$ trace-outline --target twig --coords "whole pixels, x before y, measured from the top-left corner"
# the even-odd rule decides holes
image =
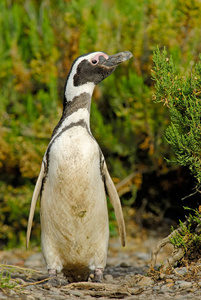
[[[182,200],[182,201],[190,197],[196,195],[194,194],[200,193],[201,184],[200,186],[199,184],[198,188],[197,186],[195,192],[192,193],[180,199]]]
[[[1,264],[0,263],[0,268],[4,269],[5,270],[7,268],[14,269],[18,269],[24,271],[31,272],[42,273],[42,272],[37,270],[26,268],[21,267],[13,265]]]
[[[171,243],[171,239],[173,238],[175,234],[180,233],[181,229],[182,228],[179,228],[175,230],[169,235],[165,238],[160,241],[153,250],[152,253],[151,262],[151,266],[153,269],[156,263],[157,257],[157,256],[161,249],[166,245],[170,243]],[[170,262],[172,266],[177,260],[178,260],[182,258],[184,254],[182,249],[178,249],[180,250],[174,255],[170,257]],[[164,267],[165,270],[167,268],[167,264],[165,264]],[[186,222],[183,223],[186,224]]]
[[[16,286],[15,288],[20,288],[25,287],[31,285],[36,285],[49,280],[50,279],[54,278],[52,277],[50,277],[45,279],[32,283],[28,283]]]
[[[184,252],[182,248],[178,249],[178,250],[176,254],[174,254],[174,251],[172,254],[168,260],[167,258],[168,262],[164,264],[163,268],[164,272],[168,267],[169,265],[173,266],[177,261],[182,260],[180,259],[184,256]]]
[[[179,274],[173,267],[173,266],[169,260],[169,258],[167,258],[167,262],[172,271],[177,275],[181,277],[183,277],[183,275]],[[165,269],[165,267],[164,265],[165,270],[167,267]]]
[[[131,187],[129,186],[132,186],[133,181],[136,175],[140,174],[149,173],[153,172],[155,169],[144,169],[137,171],[133,172],[130,174],[125,178],[119,182],[115,185],[117,190],[118,194],[121,196],[131,190]]]

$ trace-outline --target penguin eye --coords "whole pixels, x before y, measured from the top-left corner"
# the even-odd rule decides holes
[[[94,59],[91,61],[93,65],[95,65],[99,62],[95,59]]]

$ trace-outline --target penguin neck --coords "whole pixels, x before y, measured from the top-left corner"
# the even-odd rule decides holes
[[[69,101],[65,94],[64,102],[62,119],[69,124],[72,123],[77,123],[81,121],[83,121],[86,125],[89,130],[90,130],[90,113],[91,103],[92,93],[84,92],[83,92],[78,95],[74,96],[71,101]]]

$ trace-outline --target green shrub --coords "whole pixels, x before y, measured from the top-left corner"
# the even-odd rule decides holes
[[[201,89],[201,62],[199,61],[191,71],[190,76],[183,76],[179,75],[178,71],[175,67],[172,58],[167,58],[167,53],[165,49],[161,55],[159,50],[154,53],[153,59],[155,64],[153,69],[152,76],[155,82],[156,93],[154,97],[155,102],[163,102],[169,110],[171,122],[166,131],[166,140],[171,146],[176,156],[176,163],[182,166],[189,166],[189,169],[197,180],[197,184],[200,185],[201,181],[201,153],[200,149],[201,137],[201,122],[200,118],[201,112],[201,101],[200,97]]]

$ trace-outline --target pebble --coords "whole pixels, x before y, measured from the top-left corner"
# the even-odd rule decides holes
[[[178,274],[183,276],[187,274],[187,268],[185,267],[181,267],[183,268],[175,268],[175,272],[178,273]]]
[[[104,277],[106,281],[111,282],[113,280],[113,276],[109,274],[105,275]]]
[[[26,280],[25,282],[24,280],[20,278],[16,278],[16,280],[15,285],[17,281],[17,284],[24,285],[22,284],[26,284]]]
[[[108,264],[104,272],[103,288],[97,291],[97,296],[94,297],[95,289],[84,289],[62,290],[62,288],[51,288],[48,290],[44,289],[41,284],[26,286],[20,291],[11,290],[9,289],[7,297],[0,289],[0,299],[7,299],[46,300],[76,300],[80,299],[89,300],[97,298],[104,300],[114,298],[114,294],[107,294],[109,290],[114,285],[121,288],[124,293],[124,289],[130,291],[131,296],[125,296],[123,300],[129,300],[133,299],[142,300],[164,300],[168,299],[181,300],[196,300],[201,299],[201,262],[196,266],[198,271],[195,278],[195,273],[191,272],[191,267],[185,268],[187,267],[176,268],[175,271],[168,274],[159,274],[161,275],[159,279],[154,281],[152,277],[145,276],[149,267],[150,254],[149,253],[150,249],[148,249],[147,253],[136,250],[129,256],[121,251],[117,251],[119,247],[115,247],[116,255],[110,254],[110,258],[113,259],[112,264]],[[42,268],[44,267],[44,262],[41,253],[36,253],[28,258],[25,263],[25,266],[29,268]],[[13,278],[23,285],[28,281],[36,282],[39,278],[35,274],[30,275],[32,278],[24,276],[18,272]],[[40,277],[44,274],[44,279],[46,274],[46,268],[44,268]],[[104,285],[109,286],[108,291],[104,290]],[[64,279],[61,275],[59,280]]]
[[[0,292],[0,299],[3,299],[1,300],[6,299],[7,299],[7,296],[2,293],[4,292]]]
[[[160,279],[165,279],[166,278],[166,274],[162,273],[160,275]]]
[[[27,295],[29,296],[26,296],[26,300],[35,300],[35,297],[31,295]]]
[[[166,293],[170,293],[168,292],[172,293],[173,289],[173,285],[168,285],[170,284],[166,285],[168,284],[164,285],[162,285],[161,288],[161,292]]]
[[[197,284],[201,287],[201,282],[200,280]]]
[[[152,278],[148,277],[145,277],[145,276],[139,281],[138,285],[143,286],[149,286],[154,284],[154,280]]]
[[[70,295],[73,295],[77,297],[81,297],[84,295],[82,293],[77,291],[71,290]]]
[[[167,278],[166,281],[166,283],[173,283],[173,279],[171,279]]]
[[[125,268],[129,267],[129,264],[126,262],[121,262],[119,266]]]
[[[188,289],[192,287],[192,283],[191,282],[183,281],[181,283],[180,281],[179,287],[182,289]]]

